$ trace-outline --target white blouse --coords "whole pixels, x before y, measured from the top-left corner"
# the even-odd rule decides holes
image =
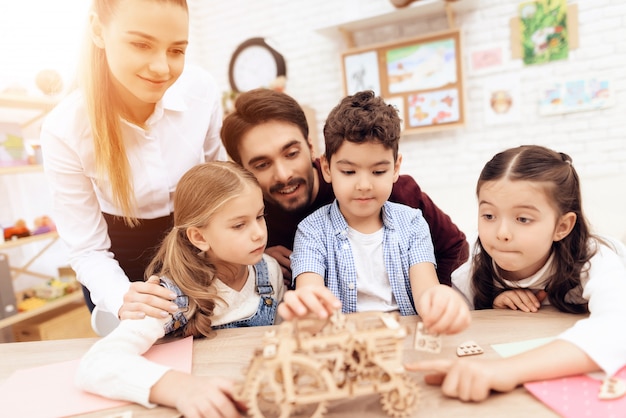
[[[623,244],[615,240],[607,239],[616,248],[612,249],[592,239],[590,246],[597,247],[598,251],[589,261],[588,270],[581,275],[582,297],[588,304],[590,315],[576,322],[576,324],[556,337],[574,344],[588,355],[609,375],[613,375],[626,365],[626,332],[622,331],[626,318],[626,249]],[[463,294],[473,310],[473,292],[470,281],[471,269],[471,260],[452,273],[453,286]],[[543,290],[545,286],[545,277],[551,270],[552,256],[541,270],[534,275],[515,283],[516,287]],[[549,303],[548,298],[543,301],[544,305]]]
[[[156,406],[149,402],[150,389],[170,369],[147,359],[142,355],[151,348],[157,340],[164,336],[164,326],[171,318],[158,319],[150,317],[138,320],[122,320],[119,326],[106,336],[95,343],[82,358],[75,379],[76,385],[82,389],[108,398],[135,402],[147,407]],[[248,266],[248,279],[241,292],[232,291],[225,292],[226,285],[220,282],[220,296],[229,301],[229,306],[220,305],[216,307],[212,322],[215,326],[247,318],[254,314],[259,306],[260,296],[254,290],[256,279],[256,269],[252,266]],[[280,304],[284,293],[284,288],[282,272],[277,261],[264,253],[263,257],[267,264],[269,278],[275,292],[272,296]],[[191,310],[185,315],[190,317],[195,313]]]
[[[42,126],[41,141],[44,159],[44,170],[52,192],[53,218],[60,236],[68,247],[71,267],[76,271],[78,280],[90,290],[93,302],[102,309],[117,314],[123,302],[123,296],[128,290],[130,282],[109,250],[111,244],[102,212],[114,215],[123,215],[115,206],[108,180],[97,181],[91,128],[81,91],[74,91],[50,112]],[[152,219],[169,215],[173,210],[173,193],[180,177],[190,168],[205,161],[226,160],[227,156],[220,139],[222,115],[219,90],[212,76],[197,67],[186,66],[182,75],[166,92],[147,121],[146,130],[122,120],[121,128],[133,177],[132,181],[137,207],[137,218]]]

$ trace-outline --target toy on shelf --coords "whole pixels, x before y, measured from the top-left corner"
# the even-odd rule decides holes
[[[43,299],[35,297],[30,297],[22,300],[18,303],[18,312],[25,312],[42,307],[44,305],[48,302]]]
[[[418,406],[418,384],[405,374],[402,362],[403,344],[409,332],[398,322],[398,314],[373,311],[349,314],[335,313],[329,320],[311,319],[284,322],[264,336],[262,348],[257,349],[247,371],[243,386],[238,397],[248,405],[250,415],[255,418],[278,417],[285,418],[295,414],[315,418],[323,417],[328,401],[376,393],[381,395],[382,408],[390,417],[401,418],[409,416]]]
[[[39,235],[51,232],[56,231],[56,226],[49,216],[44,215],[34,219],[34,229],[30,230],[27,225],[24,219],[18,219],[13,226],[5,227],[4,230],[4,238],[6,241],[19,238],[28,237],[32,235]]]
[[[35,218],[34,223],[35,228],[32,232],[32,235],[37,235],[46,233],[51,232],[56,230],[56,226],[49,216],[45,215]]]
[[[4,239],[8,241],[8,240],[31,236],[31,231],[27,228],[26,223],[23,219],[18,219],[13,226],[7,227],[4,228]]]

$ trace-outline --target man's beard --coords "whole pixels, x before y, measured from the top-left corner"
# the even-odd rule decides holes
[[[288,212],[297,212],[305,209],[310,205],[312,196],[312,187],[308,184],[304,178],[295,178],[286,183],[277,183],[270,188],[270,201],[284,210]],[[286,189],[293,188],[291,187],[305,188],[305,193],[303,194],[300,190],[297,195],[290,198],[280,198],[281,194],[280,191]]]

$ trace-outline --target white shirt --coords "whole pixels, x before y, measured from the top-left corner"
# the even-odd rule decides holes
[[[147,407],[156,406],[149,402],[150,389],[170,368],[146,359],[143,355],[156,341],[164,336],[164,325],[171,318],[157,319],[150,316],[140,320],[122,320],[119,326],[106,336],[95,343],[82,358],[75,379],[76,385],[82,389],[108,398],[135,402]],[[240,298],[241,305],[232,304],[227,308],[216,308],[211,322],[215,326],[226,323],[223,319],[228,315],[232,322],[250,317],[259,306],[260,296],[255,291],[244,294],[246,299]],[[263,257],[267,264],[270,281],[275,290],[273,297],[278,302],[282,301],[284,290],[282,271],[276,260],[264,253]],[[244,288],[254,288],[256,274],[253,266],[248,266],[249,272],[248,280]],[[220,283],[220,297],[227,296],[221,292],[224,284]],[[254,306],[254,310],[250,313],[249,306]],[[191,311],[185,315],[194,315]]]
[[[214,282],[217,289],[217,294],[221,300],[217,300],[211,320],[213,326],[217,326],[230,323],[251,317],[258,309],[260,301],[260,297],[256,290],[256,272],[254,266],[248,266],[248,278],[241,290],[237,291],[228,286],[218,279]],[[279,303],[282,301],[284,293],[284,284],[282,272],[280,266],[276,260],[267,254],[263,254],[263,258],[267,265],[269,279],[274,291],[272,297]]]
[[[111,244],[102,212],[114,215],[123,215],[115,206],[108,181],[96,182],[96,171],[91,128],[81,91],[74,91],[50,112],[42,126],[41,141],[44,159],[44,168],[53,196],[53,218],[59,234],[69,249],[70,264],[77,274],[77,279],[90,290],[93,302],[101,308],[117,315],[130,282],[109,250]],[[180,178],[191,167],[205,161],[226,160],[226,153],[220,139],[222,113],[217,85],[209,74],[198,68],[187,66],[182,75],[167,91],[146,123],[146,130],[122,121],[121,128],[133,177],[132,182],[138,207],[137,218],[151,219],[169,215],[173,210],[173,193]]]
[[[565,340],[575,345],[592,358],[608,375],[612,375],[626,365],[626,332],[622,332],[626,318],[626,250],[622,244],[616,241],[607,239],[615,247],[616,252],[604,245],[597,245],[598,251],[590,260],[588,272],[581,275],[582,297],[588,304],[590,315],[580,320],[572,327],[560,334],[557,338]],[[461,291],[473,309],[473,291],[470,284],[471,268],[471,261],[467,261],[452,274],[453,287]],[[515,283],[517,287],[533,289],[544,289],[545,283],[542,277],[550,272],[551,257],[545,266],[535,275]],[[595,247],[597,241],[593,240],[590,245]],[[546,297],[542,304],[550,303]]]
[[[357,312],[379,310],[387,312],[392,311],[396,311],[399,309],[394,297],[384,261],[383,244],[383,239],[384,229],[382,228],[371,234],[364,234],[348,226],[348,239],[351,245],[357,277]]]

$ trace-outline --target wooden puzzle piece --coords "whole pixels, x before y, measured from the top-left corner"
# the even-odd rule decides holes
[[[626,394],[626,383],[624,380],[614,377],[603,380],[598,397],[603,400],[608,400],[620,398]]]
[[[476,342],[472,341],[467,341],[457,346],[456,352],[457,356],[461,357],[466,356],[476,355],[484,353],[484,351]]]
[[[415,334],[414,349],[420,351],[424,351],[434,353],[440,353],[442,348],[442,340],[440,335],[436,334],[429,333],[425,327],[422,321],[418,321]]]
[[[307,318],[284,322],[265,333],[261,346],[257,348],[245,373],[245,381],[238,385],[234,398],[248,406],[248,415],[252,418],[287,417],[295,415],[313,418],[323,418],[329,401],[370,394],[379,394],[382,411],[392,418],[409,418],[416,411],[419,401],[419,385],[404,371],[403,360],[404,341],[409,333],[401,323],[397,312],[368,311],[348,314],[337,312],[329,319]]]

